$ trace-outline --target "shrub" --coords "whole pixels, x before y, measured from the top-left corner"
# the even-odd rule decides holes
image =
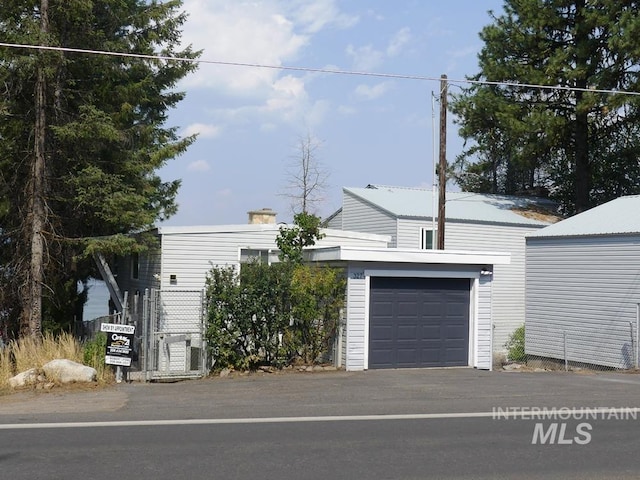
[[[104,382],[108,382],[114,379],[113,369],[105,364],[105,360],[107,337],[106,332],[98,332],[93,339],[86,341],[83,345],[83,363],[96,369],[98,381]]]
[[[520,325],[510,336],[508,340],[505,344],[505,348],[507,349],[507,360],[514,362],[522,362],[526,361],[525,346],[525,325]]]

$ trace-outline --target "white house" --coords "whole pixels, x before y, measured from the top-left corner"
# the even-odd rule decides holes
[[[638,336],[640,317],[640,206],[640,196],[624,196],[527,235],[526,241],[526,325],[525,352],[530,355],[617,368],[630,368],[638,365]]]
[[[391,236],[323,228],[324,238],[307,251],[308,261],[343,267],[348,277],[346,305],[336,360],[337,365],[350,370],[436,366],[468,366],[487,369],[492,368],[492,286],[494,265],[508,265],[510,254],[472,251],[437,251],[414,248],[388,248]],[[132,256],[119,262],[116,280],[121,291],[128,291],[133,300],[152,288],[161,294],[148,302],[137,301],[150,315],[146,335],[150,352],[147,367],[164,375],[184,375],[198,371],[203,346],[202,327],[202,296],[207,274],[213,266],[239,266],[245,259],[259,257],[268,261],[277,259],[275,240],[281,226],[273,224],[179,227],[161,227],[154,231],[160,247],[148,255]]]
[[[524,300],[525,236],[557,221],[558,217],[553,214],[555,204],[544,199],[456,192],[449,192],[446,196],[445,213],[445,249],[507,252],[511,254],[511,263],[496,265],[492,299],[493,323],[493,347],[496,352],[504,352],[504,345],[513,331],[525,322]],[[325,221],[328,228],[388,235],[392,238],[390,247],[429,250],[433,248],[434,228],[436,222],[433,216],[434,201],[432,191],[424,189],[374,185],[370,185],[365,188],[343,188],[343,207]]]

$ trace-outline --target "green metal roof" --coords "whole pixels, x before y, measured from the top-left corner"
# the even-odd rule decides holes
[[[547,237],[580,236],[610,235],[623,234],[640,234],[640,194],[630,196],[623,196],[603,204],[530,234],[526,237]]]
[[[552,201],[540,198],[482,194],[465,192],[446,192],[445,214],[446,220],[453,220],[492,223],[545,226],[553,223],[560,218],[554,215],[555,205]],[[433,197],[432,190],[415,188],[375,185],[370,185],[365,188],[344,188],[345,191],[398,217],[433,218]]]

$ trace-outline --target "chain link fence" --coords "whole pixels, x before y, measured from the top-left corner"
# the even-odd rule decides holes
[[[504,346],[504,353],[496,359],[495,369],[530,371],[622,371],[635,372],[639,371],[639,354],[637,329],[633,322],[622,322],[615,325],[609,325],[606,329],[590,330],[586,328],[581,330],[559,329],[547,329],[543,331],[527,331],[524,325],[514,331]]]

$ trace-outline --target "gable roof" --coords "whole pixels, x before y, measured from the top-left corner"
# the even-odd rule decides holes
[[[445,216],[447,220],[467,221],[489,223],[546,226],[555,222],[560,218],[554,213],[555,205],[551,200],[534,197],[524,197],[482,194],[467,192],[446,192]],[[344,191],[382,209],[396,217],[423,218],[432,218],[433,203],[432,190],[415,188],[375,185],[370,185],[365,188],[344,188]]]
[[[640,233],[640,216],[635,212],[640,212],[640,194],[620,197],[537,231],[527,235],[527,237],[551,237],[574,236],[586,236],[628,234]]]

